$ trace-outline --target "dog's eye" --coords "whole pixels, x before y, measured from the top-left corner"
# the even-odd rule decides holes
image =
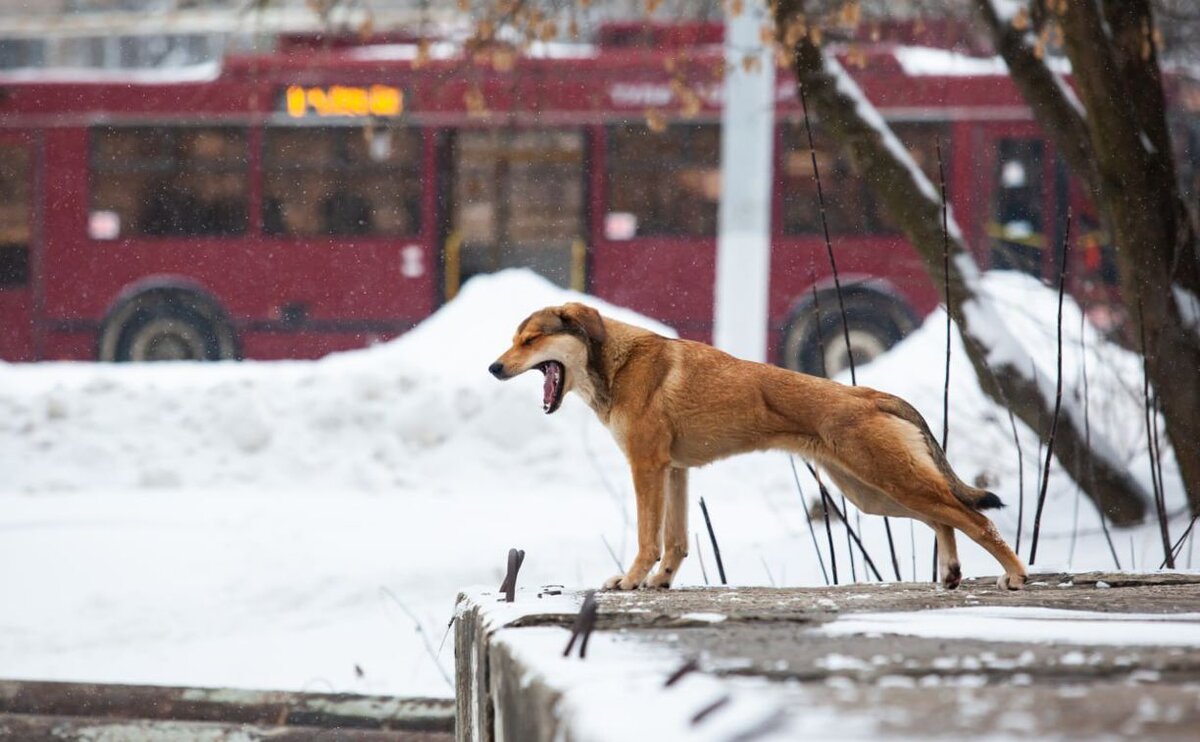
[[[522,346],[531,346],[536,338],[533,336],[529,336],[523,341]]]

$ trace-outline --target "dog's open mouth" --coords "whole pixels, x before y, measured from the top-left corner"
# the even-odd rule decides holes
[[[562,363],[555,361],[547,361],[536,366],[544,373],[544,388],[543,409],[546,414],[551,414],[559,408],[563,400],[565,387],[565,368]]]

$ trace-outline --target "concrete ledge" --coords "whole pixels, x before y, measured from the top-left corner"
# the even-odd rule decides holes
[[[518,591],[515,603],[507,604],[492,590],[460,594],[456,637],[459,740],[795,739],[801,736],[828,738],[1121,735],[1192,739],[1200,725],[1200,574],[1093,573],[1034,575],[1028,590],[1017,594],[996,591],[993,580],[973,580],[951,593],[921,583],[865,584],[813,589],[716,588],[598,594],[598,622],[586,660],[562,657],[583,593],[552,595],[533,589]],[[696,668],[668,688],[664,681],[690,661]]]

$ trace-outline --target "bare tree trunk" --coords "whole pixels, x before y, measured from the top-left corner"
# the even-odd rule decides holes
[[[1124,303],[1132,309],[1140,304],[1147,337],[1146,356],[1149,375],[1163,406],[1164,418],[1193,514],[1200,513],[1200,321],[1200,243],[1179,189],[1166,118],[1166,106],[1153,32],[1152,9],[1148,0],[1049,3],[1061,16],[1038,4],[1034,9],[1042,22],[1059,21],[1081,103],[1073,101],[1074,93],[1033,54],[1026,31],[1015,29],[990,0],[977,0],[979,12],[1040,123],[1049,131],[1074,173],[1087,182],[1114,240]]]
[[[980,274],[956,223],[951,220],[949,276],[944,271],[940,196],[835,58],[826,57],[807,31],[803,16],[804,0],[782,0],[776,10],[778,39],[791,51],[794,74],[827,132],[847,151],[888,212],[920,254],[935,284],[948,279],[952,316],[963,337],[966,350],[984,391],[1001,405],[1007,400],[1012,411],[1035,431],[1041,420],[1050,419],[1055,390],[1032,376],[1032,363],[986,296],[979,291]],[[1130,525],[1144,519],[1148,496],[1121,464],[1111,448],[1093,434],[1091,449],[1085,443],[1082,412],[1073,403],[1065,404],[1059,424],[1056,451],[1060,463],[1085,492],[1116,524]]]

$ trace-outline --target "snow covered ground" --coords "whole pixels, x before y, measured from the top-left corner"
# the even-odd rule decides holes
[[[508,547],[527,550],[521,584],[597,585],[616,570],[608,546],[626,564],[633,552],[633,494],[619,450],[582,402],[571,398],[550,418],[541,412],[541,378],[534,373],[500,385],[485,369],[507,345],[518,321],[536,307],[581,298],[520,270],[469,281],[460,296],[415,330],[394,342],[313,362],[109,366],[93,364],[0,365],[0,676],[450,696],[451,641],[438,652],[458,587],[500,582]],[[693,475],[692,530],[704,533],[696,496],[708,502],[730,580],[740,584],[823,584],[787,456],[763,453],[722,462]],[[1086,357],[1092,433],[1106,436],[1149,489],[1139,361],[1084,327],[1086,352],[1079,353],[1081,316],[1070,302],[1065,309],[1066,391],[1075,394]],[[959,344],[952,347],[949,459],[968,482],[980,477],[1011,506],[994,516],[1007,539],[1016,537],[1019,461],[1007,414],[982,394]],[[903,344],[859,373],[859,382],[905,396],[941,431],[944,316],[937,312]],[[1037,567],[1085,569],[1114,567],[1094,510],[1054,466]],[[1039,365],[1039,373],[1054,376],[1054,294],[1025,276],[992,274],[984,282]],[[928,579],[932,537],[925,528],[892,521],[903,578]],[[1155,569],[1162,557],[1155,527],[1114,533],[1122,568]],[[1022,555],[1027,555],[1038,464],[1038,437],[1019,423],[1026,505]],[[875,563],[891,577],[882,521],[863,516],[861,529]],[[705,537],[678,576],[680,584],[702,584],[701,559],[714,577],[711,549]],[[960,541],[966,575],[996,574],[996,564],[965,538]],[[1168,447],[1164,461],[1169,511],[1178,512],[1184,497]],[[587,297],[605,313],[646,324],[650,322]],[[836,529],[843,580],[849,564],[843,531]],[[801,474],[806,497],[816,492],[806,474]]]

